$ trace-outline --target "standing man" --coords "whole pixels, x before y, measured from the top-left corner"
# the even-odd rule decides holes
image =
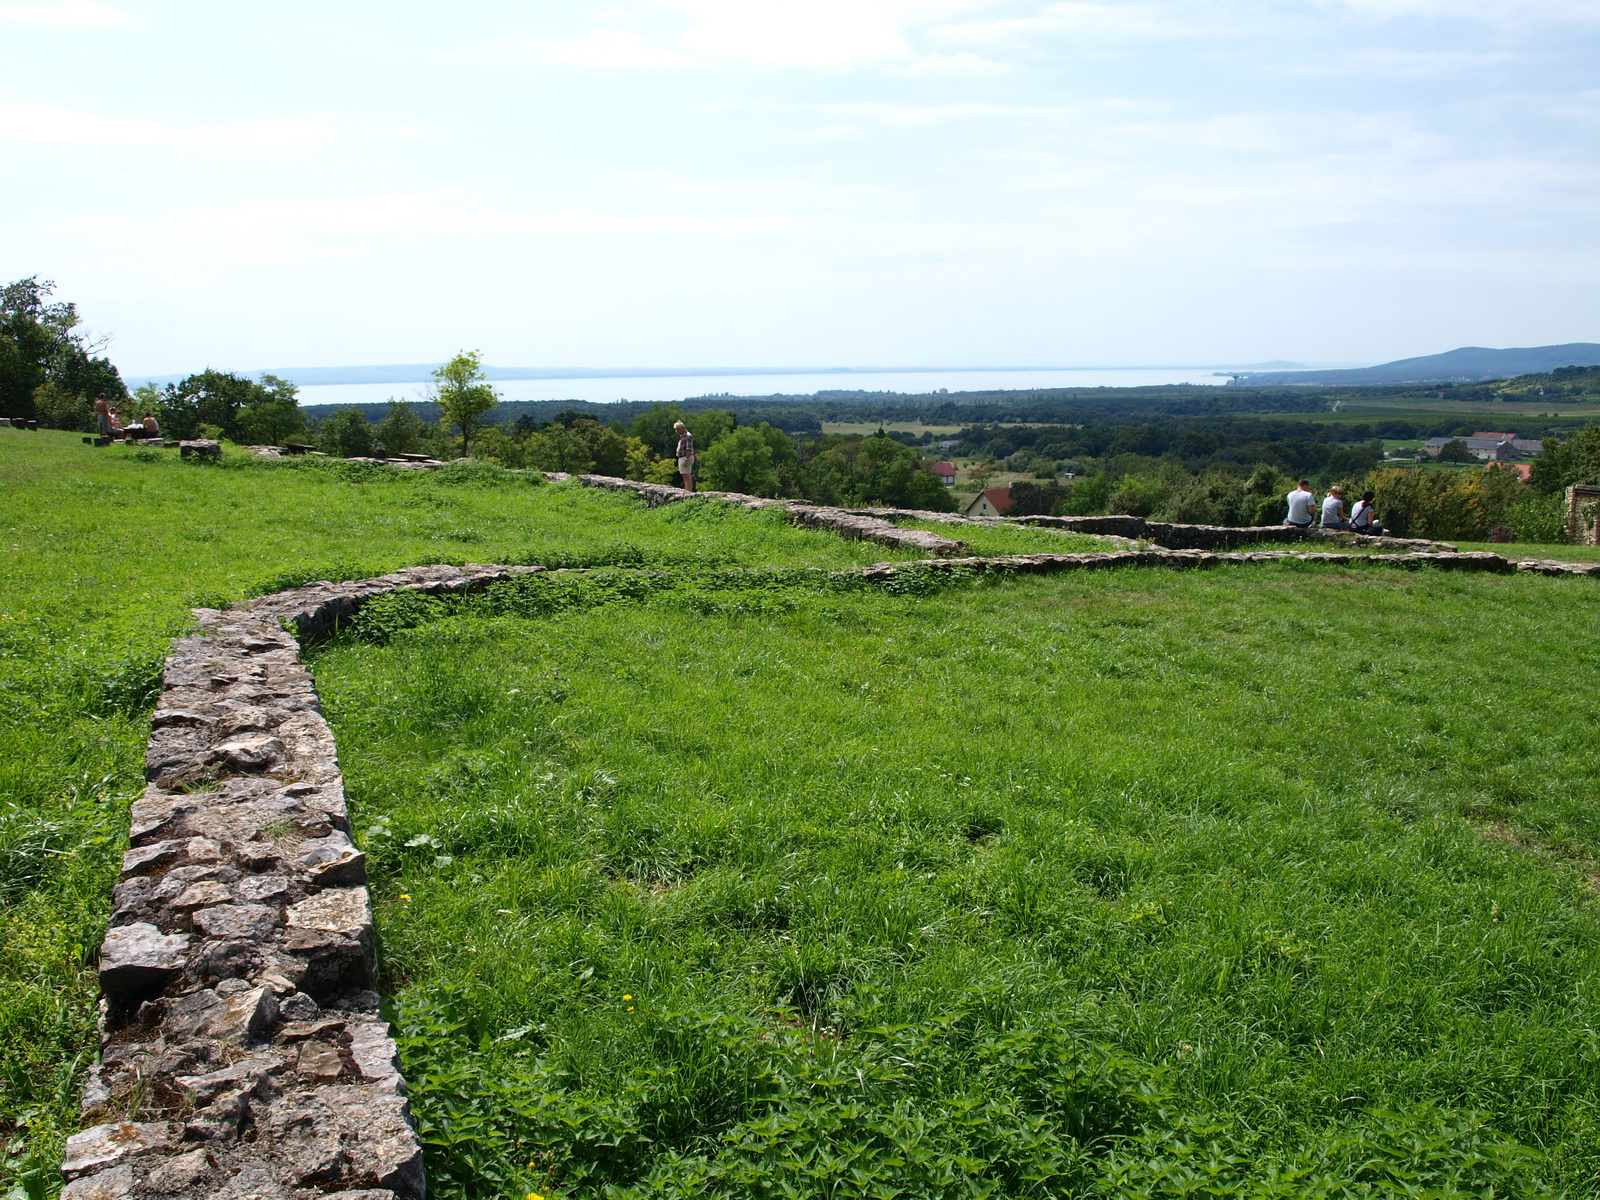
[[[97,433],[101,436],[109,436],[111,431],[110,408],[106,397],[102,392],[94,402],[94,411],[96,415]]]
[[[1313,508],[1316,499],[1310,489],[1310,480],[1300,478],[1296,489],[1287,495],[1288,513],[1284,523],[1304,531],[1308,531],[1313,522]]]
[[[682,420],[675,422],[674,428],[678,435],[676,449],[677,469],[682,478],[684,490],[694,491],[693,478],[695,459],[694,438]]]

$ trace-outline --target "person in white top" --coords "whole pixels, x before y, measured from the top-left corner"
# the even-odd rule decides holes
[[[1341,486],[1333,486],[1321,505],[1321,527],[1325,529],[1347,530],[1351,528],[1350,523],[1344,516],[1344,505]]]
[[[1385,530],[1376,521],[1373,503],[1375,496],[1374,491],[1366,490],[1353,508],[1349,526],[1357,533],[1372,536],[1381,536]]]
[[[1316,501],[1314,495],[1310,490],[1310,483],[1308,479],[1300,479],[1296,489],[1287,495],[1288,513],[1284,523],[1304,530],[1309,529],[1313,521],[1312,507]]]

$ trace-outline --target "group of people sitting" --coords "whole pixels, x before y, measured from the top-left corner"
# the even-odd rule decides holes
[[[126,420],[121,412],[111,407],[103,393],[95,401],[94,408],[98,433],[102,436],[139,439],[162,437],[156,419],[151,413],[137,420]]]
[[[1380,536],[1384,531],[1375,516],[1374,504],[1375,492],[1368,490],[1363,492],[1361,498],[1350,512],[1346,512],[1343,487],[1333,486],[1320,504],[1320,526],[1324,529],[1349,531],[1370,536]],[[1284,524],[1303,530],[1309,529],[1316,517],[1318,505],[1308,479],[1300,479],[1296,489],[1287,495],[1288,511]]]

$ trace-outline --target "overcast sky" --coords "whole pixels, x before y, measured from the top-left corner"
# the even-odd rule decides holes
[[[169,3],[156,0],[0,0],[0,275],[49,277],[105,333],[123,373],[426,361],[478,346],[494,364],[526,366],[1043,365],[1382,360],[1455,348],[1600,340],[1600,0],[1162,0],[1065,4],[1022,0],[625,0],[587,2]]]

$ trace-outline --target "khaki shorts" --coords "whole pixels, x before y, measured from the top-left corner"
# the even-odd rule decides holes
[[[677,469],[679,474],[692,474],[695,460],[693,456],[681,457],[677,459]]]

